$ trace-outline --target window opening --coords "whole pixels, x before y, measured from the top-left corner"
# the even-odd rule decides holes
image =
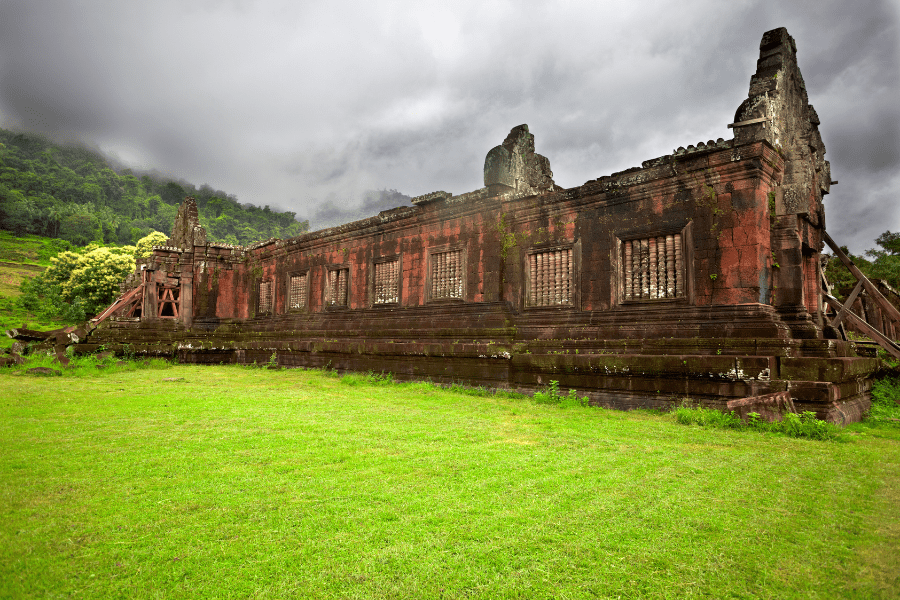
[[[272,298],[272,281],[270,280],[260,282],[259,287],[258,314],[272,313],[273,296]]]
[[[180,301],[180,288],[172,286],[163,286],[161,284],[158,288],[158,318],[177,318],[179,315]]]
[[[395,303],[399,302],[399,259],[395,259],[389,261],[376,263],[374,266],[374,304],[382,304]]]
[[[296,309],[305,307],[307,304],[307,273],[297,275],[291,275],[289,283],[289,309]]]
[[[462,298],[463,288],[462,253],[460,249],[446,252],[431,254],[431,286],[430,299],[451,298]]]
[[[626,300],[677,298],[684,296],[684,278],[682,244],[682,235],[678,233],[626,241],[622,243],[622,261],[624,273],[624,295]]]
[[[328,271],[327,275],[326,290],[326,305],[331,306],[347,306],[348,300],[348,293],[347,289],[349,269],[333,269]]]
[[[568,305],[573,304],[573,271],[572,248],[531,253],[528,257],[530,284],[528,301],[529,306],[545,306]]]

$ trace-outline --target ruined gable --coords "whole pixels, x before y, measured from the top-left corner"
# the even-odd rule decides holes
[[[177,215],[173,224],[173,229],[167,245],[171,247],[192,249],[194,245],[201,246],[207,244],[205,228],[200,225],[196,200],[189,195],[179,207]]]
[[[484,171],[484,184],[493,194],[512,193],[522,196],[533,195],[554,189],[554,184],[549,161],[546,157],[535,153],[534,137],[529,131],[527,123],[513,128],[502,144],[491,149],[485,158]]]
[[[830,192],[831,181],[830,164],[824,159],[825,149],[818,127],[820,123],[817,113],[809,102],[806,87],[798,65],[796,43],[783,27],[766,32],[762,37],[756,71],[751,78],[748,98],[736,110],[734,128],[736,145],[766,139],[785,159],[784,178],[778,192],[777,214],[808,214],[816,225],[823,215],[822,197]]]

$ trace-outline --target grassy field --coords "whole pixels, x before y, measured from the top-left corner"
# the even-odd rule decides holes
[[[109,361],[100,371],[88,363],[59,377],[36,377],[8,371],[0,373],[0,596],[18,598],[304,597],[338,598],[897,598],[900,592],[900,428],[885,424],[853,426],[841,441],[819,442],[748,431],[717,430],[676,424],[673,415],[545,405],[523,397],[474,396],[425,384],[394,384],[318,371],[129,364],[117,366]]]
[[[7,231],[0,231],[0,348],[9,347],[14,341],[2,334],[8,329],[28,324],[31,328],[43,330],[53,329],[72,324],[44,319],[18,306],[15,299],[19,296],[19,287],[22,280],[42,273],[50,263],[50,258],[54,256],[64,247],[62,241],[31,235],[18,237]]]
[[[10,232],[0,230],[0,262],[35,265],[44,267],[49,266],[51,257],[55,256],[61,250],[70,246],[61,240],[32,235],[16,236]]]

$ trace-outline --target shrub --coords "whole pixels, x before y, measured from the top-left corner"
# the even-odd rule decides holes
[[[891,376],[875,381],[872,390],[872,405],[866,419],[867,422],[887,425],[896,427],[900,427],[900,391],[900,376]]]
[[[356,386],[364,384],[388,384],[393,383],[393,377],[391,372],[383,372],[377,373],[371,370],[365,373],[353,372],[345,374],[341,378],[341,383],[350,386]]]
[[[676,422],[685,425],[696,425],[730,429],[741,428],[743,424],[733,411],[726,413],[720,411],[712,408],[692,407],[683,405],[676,408],[675,413]]]
[[[39,316],[71,323],[81,322],[105,309],[119,294],[119,284],[134,270],[133,247],[100,247],[92,243],[81,252],[65,251],[50,259],[50,266],[41,274],[33,278],[23,280],[20,286],[21,293],[18,302],[21,307]]]
[[[551,380],[549,387],[534,394],[533,398],[537,403],[551,404],[555,404],[565,408],[577,406],[588,406],[588,396],[578,397],[576,390],[570,389],[568,394],[564,396],[559,393],[559,382],[555,380]]]

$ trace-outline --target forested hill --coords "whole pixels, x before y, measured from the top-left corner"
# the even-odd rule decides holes
[[[82,147],[58,145],[39,136],[0,129],[0,228],[17,234],[30,233],[61,239],[82,246],[94,241],[103,243],[132,244],[153,230],[170,233],[178,206],[187,195],[195,196],[200,214],[200,219],[211,241],[246,245],[273,237],[289,238],[308,230],[308,221],[297,221],[294,212],[280,212],[247,204],[239,204],[234,197],[205,185],[198,188],[186,182],[168,180],[156,175],[136,175],[127,169],[116,170],[102,155]]]

